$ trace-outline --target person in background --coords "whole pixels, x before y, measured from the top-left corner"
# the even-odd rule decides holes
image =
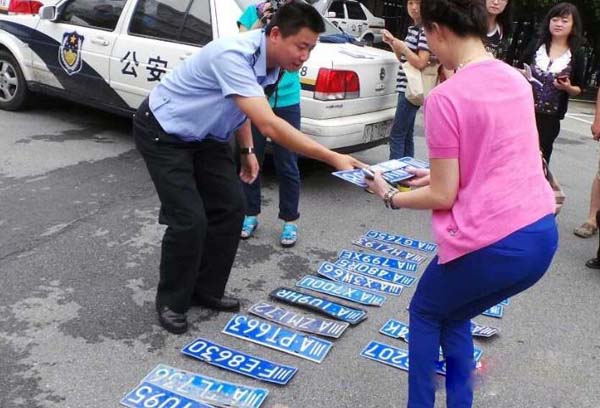
[[[280,244],[285,247],[290,247],[296,244],[298,236],[298,227],[296,222],[300,216],[298,209],[300,194],[300,174],[297,161],[298,159],[295,153],[276,143],[272,143],[272,153],[277,175],[279,182],[279,217],[283,222],[282,231],[280,237]],[[279,81],[274,93],[269,99],[269,103],[275,114],[297,129],[300,129],[301,116],[300,105],[300,79],[298,71],[285,71]],[[252,183],[243,185],[247,203],[247,207],[240,238],[246,239],[252,236],[258,226],[258,216],[261,211],[261,195],[260,176]],[[247,7],[239,19],[238,24],[240,32],[264,28],[271,16],[271,2],[267,1]],[[252,125],[253,142],[257,158],[261,167],[264,159],[267,141],[256,127]]]
[[[599,224],[597,220],[600,215],[600,162],[598,166],[598,171],[594,178],[592,185],[590,199],[590,205],[588,219],[581,225],[574,230],[574,234],[582,238],[587,238],[591,237],[597,233]],[[600,87],[597,94],[594,120],[591,128],[592,136],[595,141],[600,141]],[[594,261],[597,266],[597,269],[600,269],[600,261],[596,258],[587,262],[586,264],[590,267],[589,263]],[[600,256],[600,247],[598,253]]]
[[[507,64],[492,57],[486,50],[487,18],[485,3],[479,0],[421,0],[421,14],[430,49],[444,66],[457,71],[453,77],[435,87],[426,98],[424,112],[426,140],[429,152],[430,170],[413,169],[416,178],[408,183],[418,188],[403,193],[389,186],[378,172],[372,180],[367,180],[368,188],[380,197],[388,208],[433,209],[432,224],[438,252],[424,271],[410,304],[409,381],[408,408],[433,408],[435,404],[436,380],[435,372],[441,346],[447,367],[446,394],[447,408],[469,408],[473,402],[474,349],[470,320],[489,308],[535,284],[546,272],[557,249],[558,234],[554,213],[554,194],[544,176],[536,133],[535,115],[531,88],[519,73]]]
[[[403,63],[408,62],[414,67],[421,70],[429,64],[431,55],[425,34],[421,25],[420,6],[421,0],[407,0],[406,5],[409,16],[414,23],[409,28],[404,41],[397,39],[387,30],[382,30],[383,41],[391,47],[400,62],[397,78],[398,101],[394,121],[390,133],[389,141],[390,145],[390,159],[396,159],[408,156],[414,157],[414,125],[419,107],[412,104],[406,99],[405,94],[407,83],[406,75],[402,67]]]
[[[506,43],[511,31],[512,17],[512,7],[511,0],[486,0],[487,17],[487,23],[488,29],[486,46],[489,52],[493,54],[495,58],[502,59],[505,53]]]
[[[521,63],[530,64],[532,78],[528,78],[531,82],[534,95],[537,127],[539,135],[539,141],[544,159],[549,164],[553,148],[553,144],[560,132],[560,122],[564,117],[567,111],[569,98],[579,95],[584,81],[585,61],[583,50],[580,46],[582,39],[582,24],[578,9],[572,4],[564,2],[551,7],[540,26],[539,40],[535,41],[522,58]]]
[[[257,178],[259,167],[254,152],[250,121],[267,137],[291,150],[327,163],[340,170],[365,166],[354,158],[334,152],[317,143],[274,114],[265,97],[266,88],[276,83],[280,69],[299,70],[310,55],[325,27],[322,16],[311,6],[296,0],[281,7],[264,31],[258,30],[212,41],[176,67],[151,91],[134,116],[133,131],[136,146],[145,162],[161,203],[159,223],[167,225],[162,241],[160,273],[155,304],[159,322],[164,329],[177,335],[188,331],[187,312],[192,305],[223,311],[239,311],[240,301],[225,294],[225,289],[237,251],[244,215],[244,197],[240,180],[249,184]],[[229,141],[235,135],[240,145],[241,169],[238,177]]]

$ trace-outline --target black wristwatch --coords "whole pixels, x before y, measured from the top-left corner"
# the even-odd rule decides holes
[[[254,147],[243,147],[241,148],[240,149],[240,154],[246,155],[251,154],[255,154]]]

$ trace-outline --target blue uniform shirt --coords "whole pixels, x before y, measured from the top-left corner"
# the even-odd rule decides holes
[[[219,39],[211,42],[186,60],[165,77],[150,93],[149,104],[152,112],[165,131],[189,142],[201,141],[207,138],[225,142],[246,121],[246,116],[235,103],[232,96],[237,95],[245,97],[265,97],[263,87],[275,83],[280,69],[273,69],[267,72],[266,59],[266,36],[262,30],[255,30],[232,37]]]

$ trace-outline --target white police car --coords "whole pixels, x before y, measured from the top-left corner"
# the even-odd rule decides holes
[[[131,114],[161,77],[183,60],[212,39],[237,33],[237,19],[249,1],[239,0],[67,0],[43,4],[36,0],[0,0],[0,109],[15,110],[22,108],[33,92],[51,94],[120,114]],[[396,57],[389,52],[345,43],[341,44],[320,42],[301,71],[302,91],[302,130],[327,147],[349,151],[360,150],[384,141],[394,115],[396,100],[395,87]],[[337,29],[328,22],[328,33],[338,33]]]
[[[319,0],[314,6],[336,26],[340,28],[345,32],[353,36],[367,44],[371,45],[382,41],[382,31],[385,27],[385,19],[374,16],[366,6],[358,1],[354,0]]]

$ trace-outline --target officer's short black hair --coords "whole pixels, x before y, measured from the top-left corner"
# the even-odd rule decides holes
[[[269,35],[273,27],[277,26],[282,34],[284,38],[298,33],[303,28],[307,28],[315,33],[321,33],[325,31],[325,25],[323,18],[315,8],[308,4],[301,1],[294,0],[282,5],[277,11],[271,19],[265,30],[266,34]]]

